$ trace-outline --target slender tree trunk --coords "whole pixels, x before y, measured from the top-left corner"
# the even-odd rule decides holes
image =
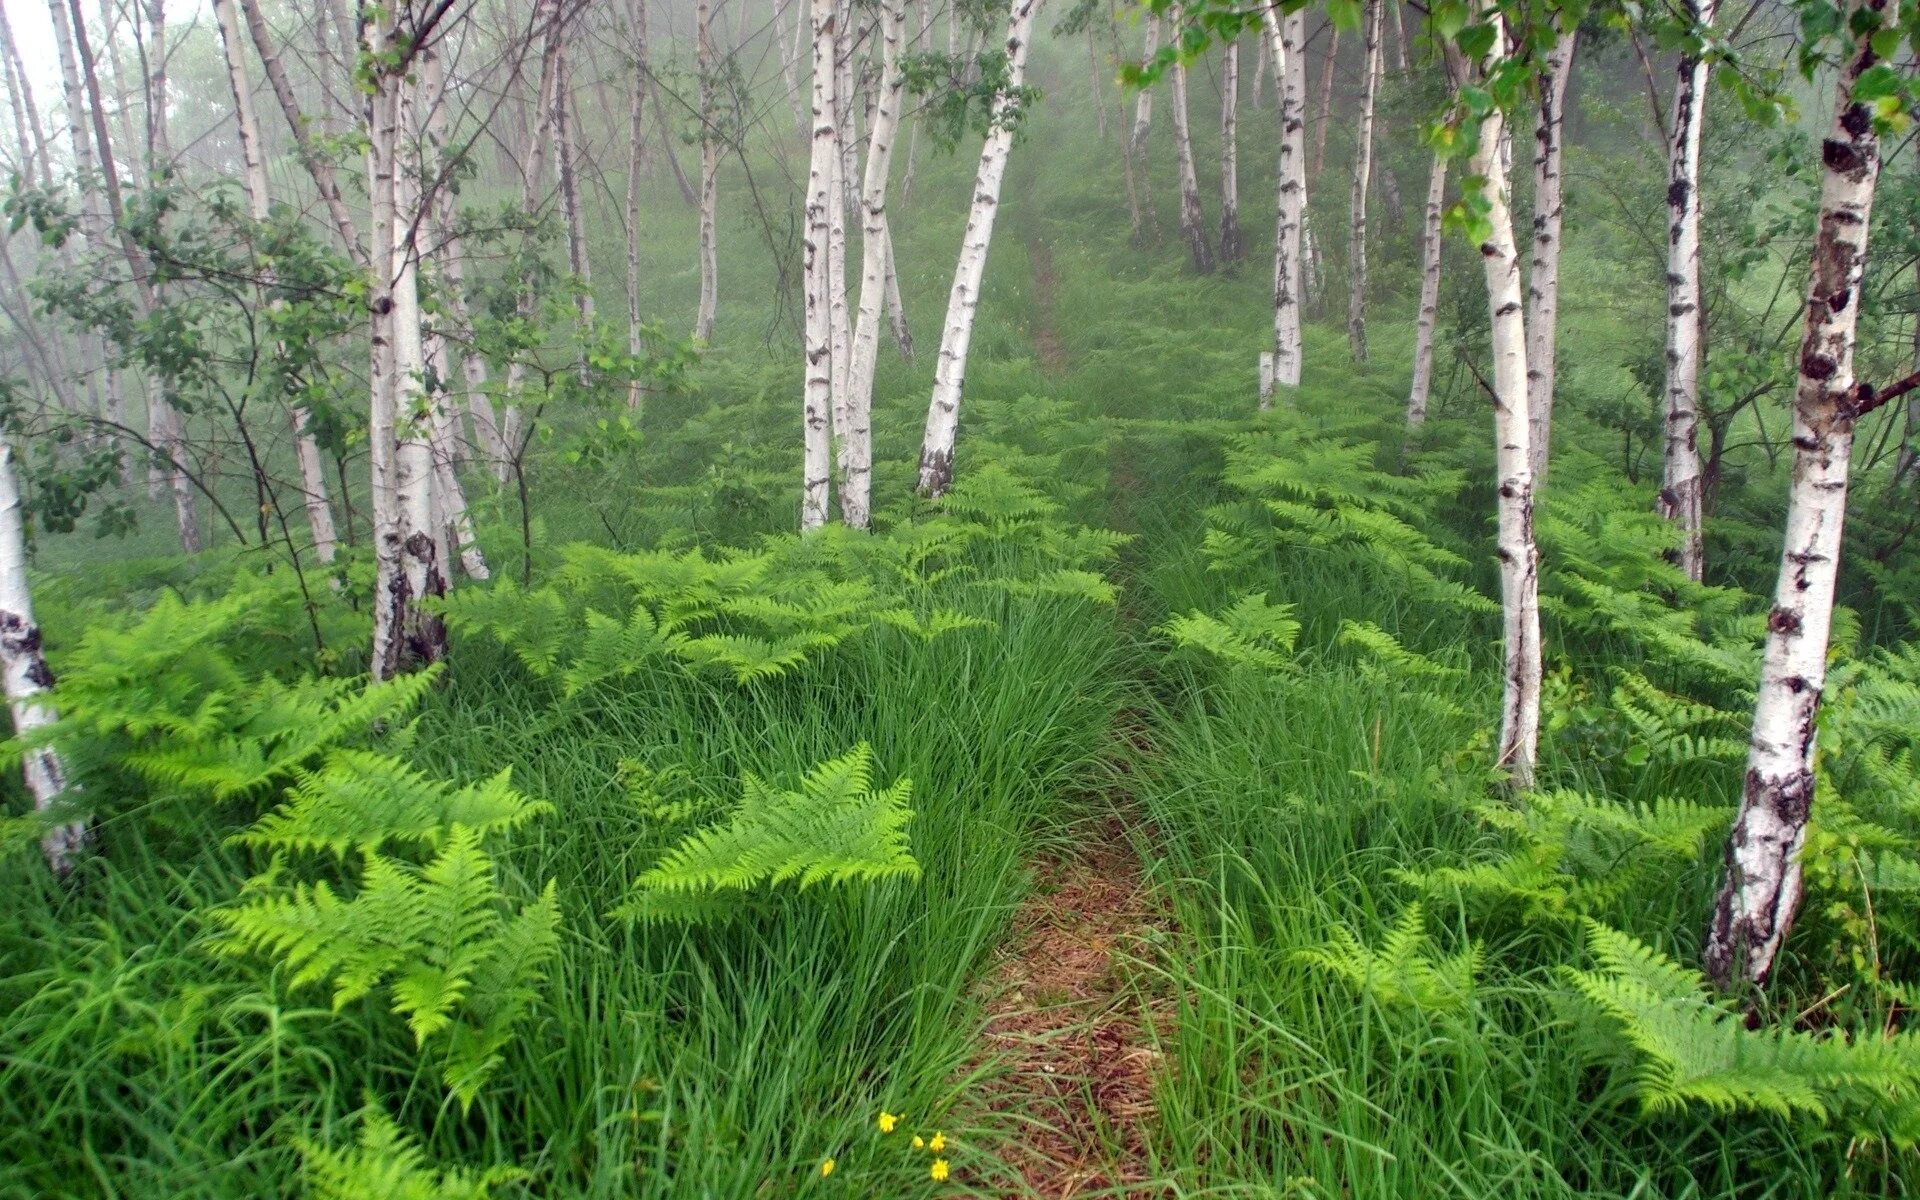
[[[1538,556],[1533,533],[1533,488],[1530,467],[1525,328],[1520,260],[1514,237],[1510,205],[1511,140],[1505,117],[1496,105],[1481,119],[1473,172],[1487,181],[1483,195],[1489,206],[1485,216],[1492,233],[1480,247],[1485,275],[1492,334],[1494,408],[1498,486],[1498,548],[1504,618],[1504,690],[1497,762],[1510,773],[1516,788],[1532,788],[1538,735],[1542,653],[1538,599]],[[1482,74],[1492,73],[1508,52],[1505,31],[1499,31]]]
[[[646,0],[629,0],[629,11],[635,47],[634,72],[629,98],[628,131],[629,136],[625,218],[626,284],[628,318],[628,353],[636,359],[643,353],[644,345],[641,299],[640,252],[641,189],[645,162],[645,98],[648,81],[646,71]],[[629,381],[628,408],[636,412],[640,409],[644,392],[643,382],[637,376]],[[782,37],[783,59],[791,56]],[[798,87],[790,78],[788,88]]]
[[[1204,274],[1214,270],[1215,260],[1205,219],[1192,146],[1188,113],[1187,72],[1183,61],[1176,59],[1171,70],[1171,121],[1175,141],[1180,193],[1180,222],[1182,233],[1187,239],[1195,271]],[[1183,12],[1177,7],[1172,10],[1173,34],[1178,37]]]
[[[1302,45],[1305,17],[1297,11],[1282,17],[1268,9],[1262,16],[1280,98],[1278,109],[1280,132],[1277,177],[1276,224],[1273,281],[1273,366],[1271,379],[1259,399],[1263,409],[1271,408],[1273,387],[1298,388],[1301,375],[1302,232],[1306,195],[1304,140],[1304,71]]]
[[[1663,482],[1655,510],[1678,527],[1680,540],[1675,561],[1693,580],[1704,577],[1704,470],[1699,449],[1699,383],[1702,355],[1700,244],[1702,209],[1698,181],[1709,65],[1699,57],[1683,55],[1678,64],[1669,158],[1665,421]],[[1704,26],[1713,22],[1717,0],[1695,0],[1692,16]]]
[[[1895,486],[1904,486],[1910,482],[1920,464],[1920,390],[1909,395],[1905,408],[1905,421],[1901,446],[1897,456],[1894,480]],[[1920,314],[1916,314],[1912,343],[1912,367],[1920,372]],[[1916,262],[1914,272],[1916,291],[1920,293],[1920,262]]]
[[[1560,30],[1554,46],[1545,55],[1539,82],[1539,113],[1535,131],[1533,243],[1528,281],[1528,370],[1530,438],[1529,447],[1535,488],[1544,486],[1548,472],[1551,427],[1556,381],[1556,355],[1558,271],[1563,213],[1562,176],[1565,106],[1575,49],[1577,28]]]
[[[857,324],[853,340],[846,409],[846,429],[840,455],[840,503],[843,522],[863,529],[870,526],[872,394],[880,333],[880,311],[886,301],[891,246],[886,206],[892,151],[904,94],[904,79],[899,66],[905,32],[904,0],[880,0],[882,75],[871,124],[862,192],[862,266]]]
[[[839,158],[839,127],[836,110],[838,35],[836,0],[810,0],[812,39],[811,107],[813,120],[804,248],[805,301],[805,382],[803,402],[803,442],[804,452],[801,527],[803,532],[823,526],[828,518],[832,468],[833,350],[829,258],[833,206],[838,202],[833,179]]]
[[[536,0],[533,28],[543,31],[543,47],[534,110],[541,115],[551,112],[559,92],[564,41],[560,0]],[[501,433],[506,455],[495,467],[496,477],[503,484],[510,475],[524,439],[519,401],[524,393],[527,365],[518,355],[508,365]],[[539,207],[551,145],[547,133],[551,124],[543,116],[530,124],[522,165],[521,208],[530,223]],[[529,280],[517,289],[516,315],[520,321],[531,325],[537,318],[539,298]],[[537,248],[536,230],[530,224],[520,243],[522,259],[531,259]]]
[[[918,490],[923,497],[938,498],[952,483],[957,430],[967,355],[1004,174],[1012,144],[1032,27],[1039,0],[1013,0],[1005,46],[1008,66],[1006,90],[994,99],[994,122],[982,148],[970,212],[952,287],[920,457]]]
[[[1314,154],[1309,174],[1311,178],[1318,179],[1324,166],[1330,122],[1340,32],[1337,27],[1329,25],[1327,31],[1329,36],[1323,62],[1316,113]]]
[[[1127,175],[1133,220],[1133,237],[1136,244],[1145,239],[1157,242],[1159,235],[1158,217],[1152,200],[1151,175],[1148,154],[1153,100],[1151,87],[1141,87],[1136,98],[1134,119],[1127,146]],[[1151,60],[1157,51],[1161,25],[1157,14],[1149,12],[1145,19],[1145,39],[1142,54],[1143,60]]]
[[[1409,63],[1407,41],[1403,16],[1399,0],[1386,0],[1386,8],[1391,20],[1395,55],[1394,59],[1396,71],[1403,76],[1409,72]]]
[[[1351,355],[1356,363],[1367,360],[1366,328],[1367,256],[1367,205],[1370,189],[1376,101],[1381,69],[1382,0],[1369,0],[1365,19],[1362,104],[1354,162],[1350,208],[1349,295],[1347,328]]]
[[[1792,925],[1802,893],[1801,854],[1815,792],[1816,723],[1823,690],[1848,486],[1850,450],[1862,395],[1855,385],[1853,356],[1867,252],[1871,212],[1880,161],[1871,105],[1853,100],[1855,84],[1878,60],[1869,44],[1882,9],[1867,0],[1848,9],[1856,30],[1854,50],[1837,79],[1834,119],[1821,148],[1823,181],[1798,369],[1793,428],[1794,466],[1777,589],[1769,617],[1742,798],[1726,847],[1723,879],[1706,932],[1703,957],[1707,973],[1724,988],[1738,979],[1764,984]]]
[[[1249,101],[1250,108],[1255,111],[1260,111],[1264,106],[1266,82],[1272,71],[1272,61],[1269,55],[1256,53],[1253,60],[1254,64]]]
[[[155,311],[156,301],[146,260],[123,226],[121,190],[112,145],[106,129],[104,107],[94,58],[87,36],[79,0],[68,0],[63,13],[61,0],[52,0],[51,7],[70,106],[74,106],[76,146],[86,139],[78,124],[80,112],[90,115],[97,161],[111,221],[134,281],[136,313],[143,318]],[[148,380],[150,425],[155,435],[153,439],[169,460],[161,471],[173,501],[178,531],[184,552],[198,554],[202,545],[192,487],[182,467],[184,448],[178,416],[159,380]]]
[[[912,363],[914,355],[910,329],[907,321],[899,285],[889,217],[885,234],[885,265],[886,307],[897,352],[903,362]]]
[[[558,76],[549,117],[554,145],[558,193],[566,235],[568,265],[575,289],[575,307],[582,336],[590,328],[594,314],[591,263],[588,251],[578,176],[573,131],[573,95],[570,62],[563,50],[557,65]],[[580,373],[583,381],[588,378],[584,340],[580,349]]]
[[[334,226],[349,254],[365,267],[368,260],[354,221],[347,208],[330,159],[314,144],[309,132],[310,122],[301,109],[291,82],[281,61],[261,12],[259,0],[238,0],[252,40],[294,141],[298,155],[313,181]]]
[[[797,134],[802,143],[807,140],[807,110],[801,96],[798,72],[800,40],[788,38],[785,33],[785,16],[789,5],[793,6],[801,16],[802,25],[807,6],[799,0],[773,0],[773,12],[769,29],[769,34],[777,46],[781,62],[782,82],[793,113]]]
[[[1220,85],[1222,162],[1221,175],[1221,212],[1219,257],[1222,264],[1232,264],[1242,258],[1244,253],[1238,221],[1237,144],[1237,101],[1239,85],[1239,43],[1231,42],[1225,47]]]
[[[1432,371],[1442,262],[1444,198],[1448,164],[1444,154],[1437,153],[1433,156],[1422,228],[1422,275],[1412,376],[1406,415],[1408,426],[1417,428],[1424,424],[1427,414]]]
[[[254,108],[244,46],[234,0],[212,0],[234,105],[251,219],[263,225],[271,216],[271,197],[260,125]],[[290,411],[302,495],[316,558],[323,564],[331,564],[335,558],[337,538],[322,457],[308,429],[309,412],[298,406]],[[273,278],[270,266],[265,271],[265,282],[270,290]]]
[[[35,620],[29,585],[22,504],[10,444],[0,438],[0,671],[16,737],[23,739],[57,720],[57,712],[40,697],[55,683],[43,656],[41,631]],[[50,809],[67,789],[65,767],[53,746],[40,746],[22,755],[23,777],[36,812]],[[43,855],[56,874],[64,876],[71,870],[75,853],[86,843],[85,825],[75,822],[51,826],[41,840]]]
[[[1094,28],[1090,23],[1087,30],[1087,42],[1090,85],[1096,111],[1098,139],[1104,144],[1108,136],[1108,110],[1104,74],[1100,60]]]
[[[711,25],[712,0],[699,0],[696,6],[697,68],[699,75],[699,104],[701,165],[699,217],[700,291],[694,331],[695,338],[703,342],[711,342],[717,313],[717,237],[718,169],[721,140],[717,125],[714,79],[718,66]]]

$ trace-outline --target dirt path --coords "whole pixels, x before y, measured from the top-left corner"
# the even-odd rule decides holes
[[[1164,917],[1149,895],[1127,834],[1116,817],[1108,817],[1087,829],[1085,841],[1072,856],[1036,861],[1037,888],[1016,914],[1011,936],[985,982],[988,1018],[983,1037],[993,1075],[983,1091],[990,1125],[1003,1131],[998,1153],[1031,1193],[1051,1200],[1091,1193],[1146,1196],[1148,1130],[1155,1117],[1154,1080],[1163,1065],[1146,1025],[1155,1016],[1125,964],[1145,951],[1143,940],[1164,928]]]
[[[1007,1194],[1029,1194],[1056,1200],[1088,1194],[1142,1196],[1159,1193],[1148,1184],[1148,1139],[1157,1114],[1153,1086],[1164,1065],[1148,1024],[1161,1021],[1133,963],[1146,956],[1169,925],[1148,887],[1123,818],[1132,808],[1125,775],[1126,746],[1138,744],[1143,734],[1124,711],[1114,726],[1116,788],[1088,798],[1072,852],[1041,857],[1034,862],[1036,889],[1021,907],[980,991],[988,1018],[983,1033],[985,1125],[1000,1132],[997,1152],[1019,1181],[1007,1180]],[[1051,250],[1038,237],[1028,244],[1033,276],[1033,342],[1039,363],[1050,378],[1066,374],[1070,363],[1055,326],[1056,275]],[[1129,486],[1117,468],[1114,487]]]

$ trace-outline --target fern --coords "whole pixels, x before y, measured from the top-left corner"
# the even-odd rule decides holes
[[[1710,998],[1704,978],[1636,939],[1595,921],[1587,922],[1587,942],[1599,970],[1562,969],[1575,993],[1609,1022],[1632,1060],[1630,1089],[1646,1112],[1675,1111],[1694,1104],[1724,1112],[1755,1110],[1843,1123],[1854,1131],[1888,1136],[1901,1145],[1912,1145],[1920,1128],[1920,1040],[1912,1034],[1817,1034],[1781,1029],[1749,1029],[1744,1015]]]
[[[919,865],[909,852],[906,830],[912,784],[904,778],[884,788],[874,787],[872,750],[863,743],[844,755],[818,764],[805,776],[798,791],[777,790],[750,773],[742,778],[742,799],[730,818],[689,835],[634,881],[632,893],[615,914],[626,920],[700,919],[725,911],[733,900],[752,887],[793,882],[803,889],[821,883],[839,885],[918,877]]]
[[[458,1167],[442,1171],[431,1168],[418,1144],[382,1111],[371,1109],[362,1114],[356,1144],[349,1148],[336,1148],[297,1138],[295,1144],[302,1157],[301,1180],[311,1200],[489,1200],[492,1188],[525,1180],[528,1173],[513,1166],[496,1166],[477,1172]]]
[[[1410,904],[1377,948],[1367,947],[1349,927],[1336,925],[1327,944],[1294,952],[1295,959],[1342,981],[1358,992],[1389,1006],[1434,1010],[1459,1010],[1466,1005],[1484,961],[1480,944],[1472,943],[1454,955],[1441,957],[1431,951],[1422,904]]]
[[[1278,670],[1289,667],[1301,626],[1292,616],[1293,605],[1268,603],[1264,592],[1247,593],[1217,617],[1195,610],[1173,619],[1156,629],[1180,648],[1207,654],[1229,665]]]
[[[335,751],[318,770],[295,769],[295,783],[282,804],[232,839],[236,843],[270,851],[330,851],[341,859],[351,850],[367,855],[397,841],[436,846],[449,827],[460,826],[482,835],[515,829],[537,815],[553,811],[546,802],[530,801],[510,787],[510,772],[505,770],[480,784],[458,787],[428,778],[392,757],[361,751]]]

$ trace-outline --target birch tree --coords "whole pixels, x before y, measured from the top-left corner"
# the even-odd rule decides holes
[[[1350,203],[1349,293],[1347,330],[1351,355],[1356,362],[1366,362],[1367,208],[1371,179],[1376,102],[1382,62],[1382,0],[1368,0],[1365,19],[1361,112],[1355,153]]]
[[[234,106],[251,220],[262,225],[271,217],[271,196],[260,126],[253,106],[252,91],[234,0],[214,0],[213,7]],[[335,556],[337,539],[323,459],[309,428],[310,414],[303,407],[290,410],[302,496],[316,558],[323,564],[330,564]],[[269,291],[273,285],[270,266],[262,283]]]
[[[862,264],[857,323],[852,344],[852,362],[847,374],[846,426],[840,454],[840,507],[844,523],[864,529],[870,525],[872,395],[879,343],[881,309],[889,304],[898,307],[897,290],[890,294],[886,289],[891,267],[891,241],[886,206],[892,154],[905,89],[900,64],[905,28],[904,0],[880,0],[881,78],[874,103],[861,197],[862,223]]]
[[[704,342],[711,341],[717,313],[717,218],[720,139],[715,98],[715,73],[718,68],[712,29],[712,0],[698,0],[696,7],[696,67],[698,75],[701,165],[699,215],[700,290],[694,330],[695,338]]]
[[[25,520],[11,443],[0,437],[0,671],[16,737],[24,740],[57,720],[57,714],[44,695],[55,683],[42,652],[42,633],[35,619],[27,570]],[[36,812],[45,812],[57,803],[68,787],[64,765],[55,748],[42,744],[22,754],[23,779]],[[50,867],[62,877],[71,870],[75,854],[87,841],[84,823],[66,822],[50,826],[41,839],[42,851]]]
[[[1023,82],[1033,22],[1040,0],[1012,0],[1005,46],[1006,78],[992,105],[989,127],[977,169],[972,202],[951,290],[919,461],[918,492],[932,499],[943,495],[953,480],[955,446],[967,356],[1004,174],[1024,100]]]
[[[1842,14],[1847,50],[1836,84],[1833,118],[1821,145],[1822,183],[1793,404],[1793,470],[1777,586],[1767,625],[1742,797],[1726,845],[1723,875],[1706,932],[1702,958],[1708,974],[1724,988],[1739,980],[1761,985],[1768,979],[1795,917],[1802,894],[1801,853],[1816,792],[1816,724],[1824,687],[1855,424],[1867,412],[1912,391],[1920,376],[1879,391],[1855,384],[1854,351],[1880,153],[1873,105],[1855,97],[1857,83],[1881,61],[1873,48],[1874,35],[1897,20],[1900,7],[1880,0],[1857,0]]]
[[[1273,387],[1298,388],[1301,376],[1302,235],[1306,195],[1304,129],[1304,16],[1299,10],[1281,16],[1268,9],[1261,14],[1280,99],[1277,112],[1280,127],[1273,282],[1273,374],[1260,399],[1262,409],[1271,408]]]
[[[1417,429],[1426,421],[1430,391],[1442,265],[1444,200],[1449,161],[1443,152],[1433,154],[1422,225],[1422,274],[1417,313],[1414,355],[1406,418],[1408,425]]]
[[[1699,382],[1702,353],[1700,250],[1702,208],[1698,185],[1709,64],[1700,53],[1684,53],[1678,63],[1668,160],[1668,246],[1663,478],[1655,510],[1678,527],[1680,538],[1676,562],[1692,580],[1704,578],[1703,506],[1705,474],[1699,449]],[[1703,29],[1713,24],[1717,0],[1690,0],[1687,15]]]
[[[1491,323],[1497,488],[1497,556],[1502,590],[1504,659],[1502,713],[1497,759],[1519,789],[1532,788],[1537,745],[1542,664],[1538,584],[1538,558],[1533,529],[1533,497],[1527,404],[1527,353],[1520,259],[1515,242],[1510,204],[1511,142],[1506,117],[1497,104],[1488,102],[1480,118],[1472,171],[1484,182],[1485,213],[1480,247]],[[1507,37],[1500,17],[1489,13],[1495,28],[1494,41],[1482,66],[1483,77],[1495,73],[1507,55]]]
[[[1237,136],[1237,109],[1239,82],[1239,42],[1230,40],[1224,48],[1220,85],[1221,105],[1221,211],[1219,245],[1219,259],[1224,264],[1236,263],[1244,254],[1238,220]]]
[[[833,181],[840,153],[837,113],[837,0],[810,0],[812,81],[811,86],[812,138],[803,246],[805,351],[805,379],[803,399],[803,460],[801,530],[808,531],[824,525],[828,517],[832,467],[833,349],[829,256],[833,208],[839,201]]]
[[[1188,112],[1187,74],[1183,55],[1175,58],[1171,70],[1171,120],[1175,143],[1180,193],[1180,228],[1188,243],[1194,269],[1201,274],[1212,272],[1215,262],[1204,214],[1192,145]],[[1176,6],[1169,13],[1177,44],[1182,17],[1180,8]]]
[[[1134,121],[1128,138],[1125,165],[1134,243],[1138,244],[1144,239],[1157,240],[1159,234],[1158,217],[1153,203],[1148,153],[1150,141],[1153,93],[1150,86],[1141,86],[1135,99]],[[1158,49],[1160,22],[1158,14],[1150,11],[1146,14],[1142,61],[1152,61]]]
[[[1536,488],[1545,482],[1549,460],[1551,421],[1554,406],[1559,262],[1563,213],[1562,176],[1565,106],[1578,29],[1570,23],[1564,29],[1555,29],[1555,42],[1543,57],[1537,81],[1539,102],[1535,135],[1533,240],[1528,285],[1527,329],[1528,333],[1529,453]]]
[[[648,86],[646,0],[629,0],[628,11],[633,51],[628,118],[628,159],[625,200],[625,279],[627,303],[629,355],[638,358],[644,347],[641,300],[640,245],[642,179],[646,164],[645,102]],[[644,386],[637,374],[629,382],[627,408],[637,411],[641,405]],[[788,54],[783,37],[783,58]]]

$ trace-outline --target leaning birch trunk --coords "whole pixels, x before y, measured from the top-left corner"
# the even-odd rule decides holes
[[[886,209],[892,151],[906,82],[898,66],[905,34],[904,0],[881,0],[882,77],[873,111],[861,198],[863,239],[859,308],[847,378],[845,429],[839,455],[841,516],[844,524],[861,529],[870,526],[871,464],[871,405],[880,334],[881,309],[887,302],[891,248]]]
[[[1130,204],[1133,214],[1133,238],[1136,244],[1144,238],[1158,241],[1159,233],[1158,217],[1153,203],[1148,155],[1152,110],[1152,92],[1150,87],[1142,86],[1136,99],[1134,120],[1128,140],[1126,161]],[[1150,62],[1157,52],[1160,28],[1158,15],[1150,11],[1146,17],[1142,58]]]
[[[693,337],[702,342],[711,342],[717,314],[717,233],[718,173],[720,142],[716,122],[714,75],[717,67],[712,31],[712,5],[709,0],[699,0],[696,9],[696,59],[699,76],[699,108],[701,164],[699,214],[700,290]]]
[[[1821,148],[1823,180],[1794,404],[1794,465],[1779,577],[1766,635],[1742,799],[1727,842],[1723,877],[1706,933],[1703,956],[1707,974],[1724,988],[1738,979],[1764,984],[1791,927],[1802,893],[1801,854],[1816,787],[1814,764],[1817,716],[1822,696],[1848,486],[1850,450],[1862,396],[1854,383],[1854,348],[1870,223],[1880,153],[1870,106],[1852,99],[1856,82],[1878,60],[1870,45],[1878,21],[1860,22],[1853,51],[1837,81],[1834,119]],[[1865,14],[1850,4],[1854,18],[1878,14],[1874,0],[1864,0]]]
[[[919,461],[918,492],[933,499],[943,495],[953,480],[956,437],[968,350],[1004,174],[1020,112],[1020,97],[1032,26],[1039,0],[1013,0],[1005,46],[1007,65],[1006,90],[995,98],[992,125],[981,151],[970,212],[953,281]]]
[[[1407,424],[1414,429],[1423,426],[1427,416],[1433,363],[1442,262],[1444,198],[1448,164],[1445,154],[1434,153],[1422,225],[1422,278],[1417,319],[1412,377],[1406,413]]]
[[[28,577],[22,504],[10,444],[0,438],[0,665],[16,738],[24,739],[57,719],[56,711],[40,698],[54,682],[41,651],[41,632],[35,620]],[[63,764],[54,747],[42,745],[26,751],[22,758],[24,781],[37,813],[54,806],[68,785]],[[54,825],[44,834],[41,843],[44,856],[56,874],[64,876],[72,869],[73,855],[86,841],[85,825],[77,822]]]
[[[1533,501],[1528,438],[1526,348],[1520,263],[1509,204],[1511,142],[1504,114],[1494,105],[1482,120],[1472,168],[1484,183],[1489,235],[1481,247],[1491,325],[1497,478],[1498,558],[1504,617],[1504,686],[1497,760],[1518,788],[1532,788],[1538,735],[1541,676],[1541,640],[1538,601],[1538,557],[1533,534]],[[1485,69],[1490,73],[1507,53],[1505,30],[1498,32]]]
[[[1280,143],[1277,176],[1276,226],[1273,281],[1273,365],[1271,380],[1259,399],[1263,409],[1271,408],[1273,387],[1298,388],[1301,376],[1302,227],[1306,195],[1304,141],[1304,70],[1302,58],[1303,15],[1297,11],[1282,17],[1270,10],[1262,14],[1279,96]]]
[[[1221,98],[1221,213],[1219,243],[1219,259],[1222,264],[1236,263],[1244,253],[1238,221],[1237,152],[1237,101],[1239,74],[1239,42],[1229,42],[1225,48],[1220,86]]]
[[[213,7],[234,104],[251,219],[263,225],[271,216],[271,199],[260,128],[252,99],[252,93],[234,0],[214,0]],[[316,558],[323,564],[331,564],[335,558],[337,537],[322,456],[308,429],[310,415],[304,407],[294,407],[291,416],[302,495]],[[269,268],[265,279],[271,287],[272,274]]]
[[[1205,220],[1193,153],[1188,116],[1187,76],[1184,62],[1176,57],[1171,70],[1171,121],[1175,141],[1180,193],[1180,226],[1188,242],[1194,268],[1198,273],[1209,273],[1214,269],[1215,261]],[[1180,20],[1180,8],[1172,9],[1176,41]]]
[[[1357,363],[1367,360],[1366,330],[1367,254],[1367,204],[1370,191],[1376,100],[1381,70],[1382,0],[1369,0],[1365,21],[1361,115],[1354,160],[1350,207],[1349,293],[1347,325],[1351,356]]]
[[[810,0],[812,43],[811,111],[813,124],[807,195],[803,269],[805,285],[805,378],[803,400],[803,482],[800,525],[803,532],[825,525],[828,517],[832,468],[833,348],[829,270],[829,246],[834,198],[833,178],[839,155],[836,103],[837,0]]]
[[[1329,37],[1321,75],[1315,122],[1315,141],[1313,158],[1308,174],[1317,181],[1324,166],[1330,123],[1335,72],[1340,33],[1338,27],[1328,24]]]
[[[1665,429],[1663,481],[1655,510],[1679,528],[1676,562],[1693,581],[1704,579],[1704,471],[1698,444],[1699,379],[1702,356],[1700,249],[1702,207],[1699,189],[1699,166],[1709,64],[1698,56],[1682,56],[1678,66],[1669,160]],[[1717,0],[1694,0],[1692,17],[1704,27],[1712,24]]]
[[[1562,240],[1564,111],[1578,28],[1560,29],[1553,48],[1545,55],[1539,80],[1539,110],[1535,135],[1533,240],[1528,283],[1528,371],[1531,468],[1536,488],[1544,485],[1548,471],[1556,377],[1558,267]]]

